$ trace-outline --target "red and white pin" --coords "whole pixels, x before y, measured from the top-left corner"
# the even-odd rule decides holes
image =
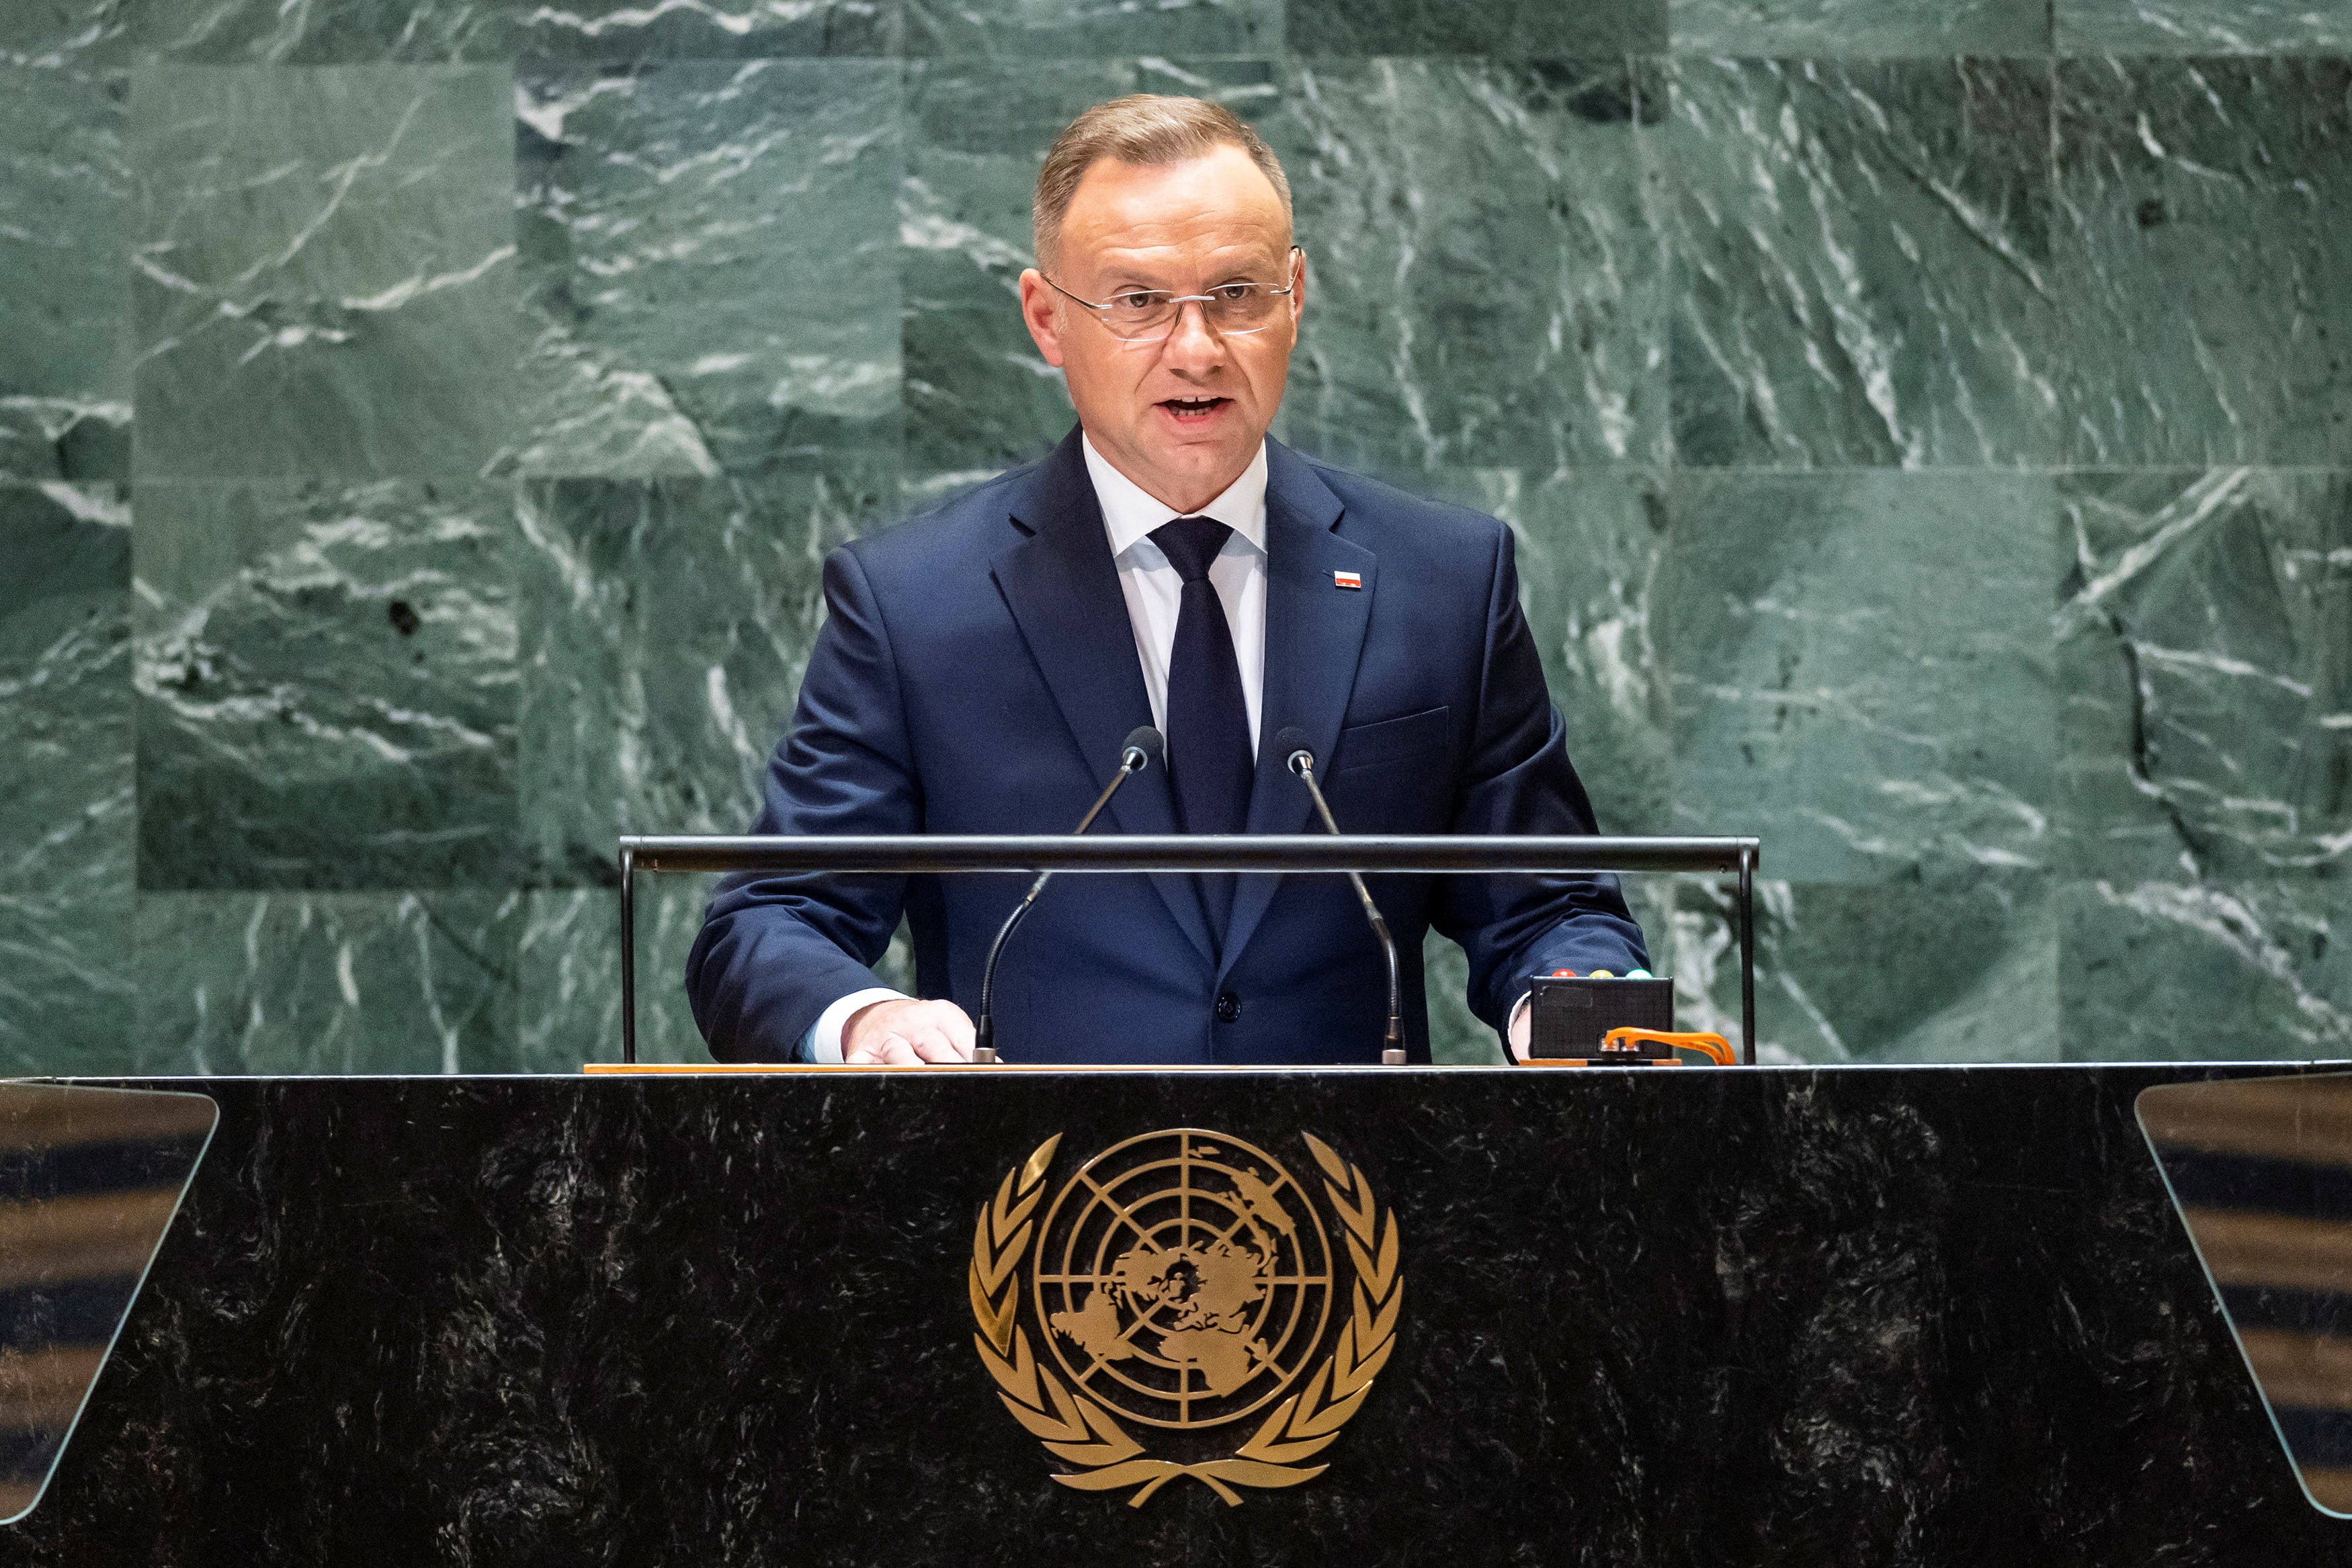
[[[1347,590],[1360,590],[1362,586],[1362,579],[1360,574],[1353,571],[1335,570],[1333,574],[1335,587]]]

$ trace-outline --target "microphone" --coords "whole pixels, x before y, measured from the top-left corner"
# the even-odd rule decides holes
[[[1400,961],[1393,938],[1360,873],[1351,870],[1348,874],[1382,951],[1387,968],[1389,1017],[1382,1053],[1382,1065],[1402,1065],[1406,1059],[1402,1016]],[[1286,768],[1305,782],[1326,830],[1335,837],[1340,832],[1314,774],[1316,761],[1303,729],[1289,726],[1278,732],[1275,741],[1277,752],[1284,755]]]
[[[1038,899],[1053,873],[1039,873],[1024,897],[1001,925],[985,959],[980,992],[974,1055],[974,1062],[995,1062],[998,1059],[993,1047],[992,998],[994,975],[1008,937]],[[1148,725],[1133,728],[1124,740],[1118,768],[1078,823],[1072,836],[1082,836],[1128,778],[1155,761],[1164,766],[1165,740],[1160,731]]]

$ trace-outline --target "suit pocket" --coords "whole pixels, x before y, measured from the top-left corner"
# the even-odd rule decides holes
[[[1443,749],[1450,737],[1450,707],[1442,706],[1399,717],[1345,728],[1339,732],[1335,747],[1333,776],[1368,767],[1398,763]]]

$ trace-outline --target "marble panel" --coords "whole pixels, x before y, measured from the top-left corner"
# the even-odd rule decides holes
[[[1867,885],[1761,880],[1756,885],[1758,1061],[1764,1064],[2026,1062],[2059,1061],[2059,897],[2048,873],[1969,867]],[[1652,933],[1663,972],[1675,976],[1678,1028],[1713,1030],[1736,1044],[1740,1035],[1740,975],[1733,884],[1685,879],[1668,936]]]
[[[9,568],[0,578],[0,892],[37,894],[74,902],[131,885],[134,810],[131,636],[132,533],[129,506],[119,488],[52,484],[39,487],[0,486],[0,558]]]
[[[383,66],[323,69],[155,67],[139,73],[132,95],[132,158],[142,205],[132,286],[142,427],[135,464],[142,477],[472,475],[504,444],[510,418],[516,293],[510,81],[502,68]]]
[[[898,501],[890,515],[894,518],[911,518],[941,507],[950,499],[1005,472],[1003,468],[985,467],[941,474],[901,474],[898,487]]]
[[[1157,57],[1264,56],[1281,50],[1286,0],[1160,0],[1147,5],[1131,0],[903,0],[905,48],[911,56],[941,57],[984,56],[1019,61]]]
[[[1538,478],[1515,476],[1486,508],[1513,526],[1523,605],[1543,656],[1546,676],[1564,721],[1567,743],[1603,832],[1650,835],[1674,831],[1671,801],[1672,682],[1655,632],[1653,611],[1667,549],[1667,510],[1664,479],[1654,473],[1580,471]]]
[[[2063,60],[2058,67],[2056,290],[2071,324],[2059,378],[2065,457],[2088,465],[2342,463],[2352,447],[2352,291],[2342,286],[2342,259],[2352,247],[2352,59]]]
[[[477,481],[435,485],[394,481],[351,486],[284,482],[142,484],[135,549],[142,888],[399,888],[500,885],[517,876],[517,614],[510,559],[513,501],[504,489]]]
[[[2352,889],[2345,880],[2304,873],[2262,879],[2086,878],[2069,882],[2062,894],[2060,989],[2064,1054],[2074,1061],[2273,1059],[2352,1056]]]
[[[135,1055],[142,1073],[496,1073],[516,1069],[516,951],[524,900],[521,893],[439,891],[351,894],[182,893],[141,894],[137,911],[138,1003]]]
[[[137,977],[124,941],[133,917],[133,894],[128,878],[108,885],[64,892],[20,892],[0,886],[0,1074],[30,1075],[122,1072],[138,1070],[139,1061],[133,1047]]]
[[[128,1070],[133,980],[121,943],[131,915],[134,803],[130,637],[131,531],[128,507],[118,488],[51,484],[41,487],[0,486],[0,558],[10,569],[0,580],[0,1072]]]
[[[520,0],[306,0],[298,5],[261,0],[79,0],[80,14],[121,22],[127,45],[142,57],[192,64],[318,65],[483,60],[510,57],[520,16],[530,8]]]
[[[517,49],[526,57],[598,59],[734,58],[809,56],[872,56],[896,53],[902,35],[900,0],[521,0],[516,6]]]
[[[1474,55],[1522,58],[1575,57],[1663,50],[1667,39],[1667,0],[1583,0],[1572,5],[1555,0],[1483,0],[1473,5],[1452,5],[1444,0],[1285,0],[1285,26],[1288,49],[1301,57]]]
[[[897,488],[887,466],[844,465],[829,472],[745,479],[541,482],[530,486],[522,512],[523,830],[539,883],[604,887],[614,879],[614,837],[621,832],[742,832],[758,812],[760,776],[791,715],[809,648],[823,618],[822,560],[834,547],[888,517]]]
[[[1633,79],[1625,61],[1507,63],[1429,59],[1308,63],[1285,80],[1284,112],[1265,125],[1293,184],[1298,239],[1309,255],[1306,316],[1279,430],[1302,448],[1349,465],[1392,468],[1501,466],[1549,471],[1571,465],[1664,460],[1668,437],[1664,363],[1665,254],[1643,196]]]
[[[2051,50],[2051,26],[2047,0],[1669,0],[1671,46],[1675,51],[1727,57],[2042,57]]]
[[[1677,271],[1671,351],[1677,459],[1694,465],[2007,465],[2047,463],[2059,446],[2053,348],[2060,319],[2052,254],[2048,68],[2020,61],[1680,60],[1672,65],[1671,121],[1660,141],[1674,198],[1667,204]]]
[[[2072,556],[2058,622],[2062,705],[2059,815],[2067,869],[2081,876],[2133,879],[2263,878],[2352,862],[2352,475],[2236,468],[2210,471],[2079,474],[2059,480]]]
[[[2187,55],[2342,53],[2352,49],[2352,5],[2346,0],[2053,0],[2056,48],[2072,55]]]
[[[0,66],[86,69],[127,60],[131,53],[131,26],[136,0],[13,0],[0,8]]]
[[[0,66],[0,277],[7,281],[0,301],[0,479],[100,479],[128,477],[131,382],[124,257],[131,225],[131,185],[125,151],[127,83],[122,77]]]
[[[182,63],[297,65],[501,61],[517,57],[628,60],[889,54],[899,35],[895,0],[309,0],[295,5],[274,0],[12,0],[0,9],[0,61],[16,58],[37,62],[166,60]]]
[[[520,430],[493,467],[529,475],[616,476],[749,471],[851,448],[896,448],[900,382],[896,197],[901,169],[898,67],[886,61],[789,61],[527,69],[518,82],[520,225],[528,335]]]
[[[909,471],[959,473],[1007,467],[1042,455],[1075,423],[1060,372],[1045,364],[1019,319],[1018,276],[1031,263],[1031,193],[1046,148],[1068,121],[1090,105],[1139,89],[1134,66],[1108,60],[1032,64],[957,61],[910,65],[906,90],[910,138],[899,208],[905,377],[905,455]]]
[[[2049,601],[2056,570],[2056,500],[2049,478],[1990,473],[1908,474],[1865,470],[1833,475],[1683,475],[1673,494],[1672,551],[1656,618],[1675,688],[1675,821],[1678,831],[1759,833],[1768,873],[1797,882],[1878,883],[1973,866],[2027,868],[2049,863],[2056,742]]]
[[[1242,57],[1146,56],[1136,60],[1136,91],[1192,97],[1218,102],[1266,134],[1284,110],[1287,88],[1285,68],[1276,57],[1251,58]]]
[[[518,944],[518,1062],[523,1071],[572,1072],[586,1061],[621,1060],[620,939],[616,892],[609,887],[541,890],[527,894]],[[644,1062],[709,1062],[683,987],[686,956],[698,932],[714,876],[641,875],[635,898],[638,1057]]]

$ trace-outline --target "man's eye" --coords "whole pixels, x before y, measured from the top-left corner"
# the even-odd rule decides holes
[[[1115,308],[1130,311],[1144,311],[1152,308],[1157,303],[1160,297],[1150,292],[1137,291],[1114,295],[1110,302]]]
[[[1237,303],[1248,298],[1255,286],[1246,283],[1232,283],[1216,287],[1211,291],[1213,297],[1220,302]]]

